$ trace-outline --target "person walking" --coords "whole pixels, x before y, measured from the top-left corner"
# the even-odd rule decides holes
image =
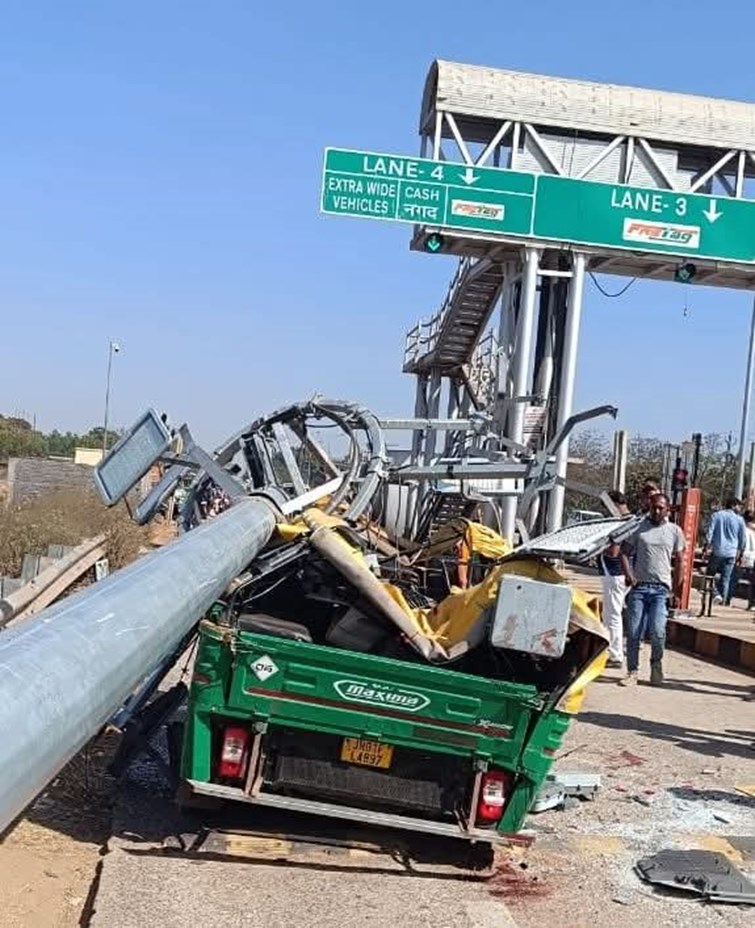
[[[663,666],[669,593],[679,599],[682,582],[682,557],[686,544],[683,529],[668,520],[670,508],[669,500],[664,494],[658,493],[650,499],[649,512],[631,536],[623,543],[621,551],[626,578],[630,588],[626,604],[627,636],[627,675],[619,682],[625,686],[637,685],[638,677],[640,645],[646,626],[649,630],[651,647],[650,662],[650,684],[661,687],[664,683]]]
[[[729,606],[736,585],[735,566],[742,556],[746,545],[746,533],[744,520],[740,514],[741,502],[734,497],[729,497],[725,503],[725,508],[714,513],[708,527],[704,555],[709,557],[707,572],[709,576],[719,574],[713,603]]]
[[[623,628],[623,612],[625,599],[628,591],[620,545],[613,545],[601,554],[598,559],[602,588],[602,620],[609,634],[609,645],[607,667],[622,668],[624,663]],[[607,494],[616,506],[621,517],[629,514],[626,498],[620,491],[611,491]]]

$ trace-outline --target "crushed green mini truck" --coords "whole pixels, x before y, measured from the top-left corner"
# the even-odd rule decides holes
[[[146,524],[183,488],[178,520],[183,531],[213,531],[211,522],[250,496],[259,498],[270,516],[249,561],[238,558],[212,591],[194,590],[198,607],[187,641],[167,634],[171,650],[117,717],[120,728],[141,711],[163,675],[196,636],[197,647],[185,723],[171,726],[172,759],[180,752],[179,801],[185,804],[221,800],[276,807],[300,813],[490,842],[519,831],[543,784],[588,681],[603,669],[608,638],[595,601],[568,584],[553,564],[570,556],[585,561],[629,526],[621,517],[579,524],[529,540],[521,528],[517,547],[494,530],[496,503],[450,477],[456,464],[467,473],[466,458],[446,459],[430,484],[405,486],[402,464],[391,465],[380,420],[357,404],[318,399],[281,409],[252,423],[210,456],[196,445],[186,425],[171,433],[155,413],[147,413],[101,464],[97,476],[106,502],[115,504],[157,462],[169,465],[136,509],[136,519]],[[548,475],[543,470],[553,448],[528,463],[529,485],[518,506],[525,515]],[[342,455],[336,464],[321,444],[320,429],[340,429]],[[167,696],[143,709],[159,722],[172,708]],[[126,764],[145,721],[140,721],[121,753]],[[327,442],[335,449],[339,432],[328,432]]]
[[[440,666],[432,666],[407,647],[399,657],[358,651],[331,643],[339,640],[337,619],[329,625],[325,640],[318,640],[318,617],[284,619],[269,612],[242,612],[230,620],[224,606],[201,623],[184,736],[181,772],[184,802],[210,797],[490,843],[518,832],[549,771],[587,680],[603,666],[605,641],[589,598],[565,585],[557,573],[537,558],[512,557],[489,571],[484,581],[465,592],[464,603],[495,595],[493,605],[478,611],[488,643],[500,624],[502,589],[508,584],[523,587],[533,603],[557,583],[569,604],[566,617],[551,616],[540,626],[555,628],[561,620],[565,633],[563,653],[555,657],[481,645]],[[516,621],[528,621],[523,608]]]

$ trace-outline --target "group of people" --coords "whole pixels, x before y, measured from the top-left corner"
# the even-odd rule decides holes
[[[198,502],[202,520],[212,518],[222,513],[232,504],[226,492],[216,486],[211,480],[206,485],[198,495]]]
[[[683,556],[686,546],[686,539],[680,527],[669,520],[671,502],[655,483],[649,481],[642,487],[641,508],[644,518],[628,538],[609,546],[599,559],[603,588],[603,616],[610,638],[607,666],[617,668],[624,668],[624,639],[626,635],[626,675],[618,682],[625,686],[637,685],[638,679],[640,645],[647,635],[650,640],[650,685],[664,685],[663,663],[669,600],[675,605],[679,604],[683,580]],[[732,497],[711,519],[707,530],[704,556],[707,560],[707,574],[717,576],[715,602],[729,605],[738,582],[739,569],[745,570],[750,581],[748,610],[755,606],[755,513],[748,511],[742,513],[742,503]],[[630,514],[624,493],[612,491],[609,495],[621,515]]]

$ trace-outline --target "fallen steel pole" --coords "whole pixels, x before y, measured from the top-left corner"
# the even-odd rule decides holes
[[[0,830],[5,829],[89,740],[182,639],[236,575],[242,572],[270,539],[276,522],[276,506],[261,497],[252,497],[235,503],[227,512],[88,589],[44,610],[17,628],[0,634]]]

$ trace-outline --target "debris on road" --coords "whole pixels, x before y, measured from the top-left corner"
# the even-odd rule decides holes
[[[641,878],[651,883],[697,894],[712,902],[745,903],[755,905],[755,885],[722,854],[701,850],[664,850],[655,855],[639,860],[636,865],[636,869]]]
[[[644,806],[649,807],[652,805],[652,801],[645,796],[636,794],[631,796],[631,800]]]
[[[562,809],[571,807],[579,804],[578,800],[593,800],[601,786],[601,775],[578,773],[562,773],[558,772],[547,776],[530,812],[538,813],[554,809]]]
[[[623,749],[619,754],[612,755],[607,758],[609,762],[607,766],[614,770],[626,767],[632,767],[641,766],[646,763],[646,758]]]

